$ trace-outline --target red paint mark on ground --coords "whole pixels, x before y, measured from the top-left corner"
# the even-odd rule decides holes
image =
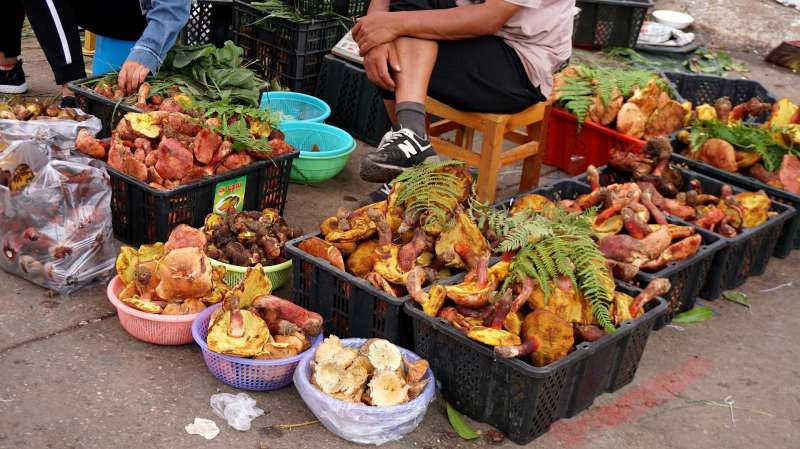
[[[552,425],[549,434],[566,447],[574,448],[581,445],[586,441],[588,433],[620,425],[643,416],[649,409],[666,403],[699,379],[706,376],[712,368],[712,364],[709,360],[702,358],[690,358],[683,362],[637,386],[623,390],[618,399],[612,403],[605,405],[592,407],[570,420],[564,420],[558,421]]]

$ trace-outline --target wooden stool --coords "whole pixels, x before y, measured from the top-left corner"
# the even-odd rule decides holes
[[[519,192],[525,192],[538,185],[541,165],[539,146],[541,125],[544,118],[547,102],[538,103],[521,112],[513,114],[476,113],[460,111],[429,97],[426,101],[427,114],[443,119],[429,125],[429,136],[435,150],[439,155],[463,161],[479,169],[476,186],[479,197],[483,201],[493,202],[495,198],[497,175],[501,167],[524,160]],[[474,134],[476,130],[482,133],[483,140],[480,153],[473,152]],[[452,130],[456,131],[455,144],[440,138],[441,134]],[[516,143],[516,147],[503,151],[504,139]],[[525,128],[524,134],[516,129]]]

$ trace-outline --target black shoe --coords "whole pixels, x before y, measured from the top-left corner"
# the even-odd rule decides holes
[[[378,150],[365,156],[361,163],[360,174],[361,178],[367,182],[386,183],[390,181],[407,169],[425,162],[432,158],[437,157],[428,138],[419,136],[407,128],[402,128],[384,139]]]
[[[78,107],[78,104],[75,97],[73,96],[63,96],[60,103],[60,108],[73,108],[73,109]]]
[[[0,70],[0,93],[7,94],[20,94],[25,93],[28,89],[24,72],[22,68],[22,61],[20,58],[10,70]]]
[[[362,207],[366,206],[386,200],[391,192],[391,187],[387,184],[383,184],[380,188],[372,192],[363,200],[361,202],[359,206]]]

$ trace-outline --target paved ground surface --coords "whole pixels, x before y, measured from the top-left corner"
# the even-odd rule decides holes
[[[213,415],[207,401],[212,393],[233,391],[208,374],[197,346],[156,347],[131,339],[120,326],[101,286],[87,289],[69,298],[49,297],[44,290],[0,272],[0,440],[0,448],[224,448],[339,448],[354,447],[315,424],[281,432],[275,425],[305,423],[314,419],[292,387],[273,392],[252,394],[268,414],[255,420],[250,432],[237,432]],[[800,435],[800,354],[797,303],[800,299],[798,285],[762,292],[797,279],[800,252],[784,260],[773,259],[766,275],[748,280],[741,290],[751,296],[752,310],[724,301],[707,303],[716,313],[710,322],[667,328],[652,335],[634,382],[616,393],[600,397],[595,405],[577,417],[556,423],[549,433],[526,446],[532,448],[713,448],[750,449],[754,447],[795,448]],[[357,160],[370,147],[360,147],[342,174],[318,187],[291,185],[286,217],[308,230],[341,205],[353,205],[372,187],[357,179]],[[389,448],[464,448],[492,446],[485,441],[463,442],[451,431],[438,400],[432,405],[421,427],[401,442],[385,445]],[[750,76],[762,80],[777,93],[798,99],[796,75],[760,64],[757,58],[734,53],[752,66]],[[34,94],[56,94],[49,70],[33,41],[25,44],[26,67]],[[196,417],[213,418],[223,431],[211,442],[186,434],[183,427]],[[511,194],[520,172],[512,166],[501,177],[501,194]],[[735,401],[734,417],[723,403],[725,397]],[[544,183],[559,176],[547,168]],[[721,8],[730,1],[709,2]],[[487,425],[473,423],[480,430],[487,431]],[[507,441],[498,447],[515,447]],[[290,295],[286,287],[279,294]]]

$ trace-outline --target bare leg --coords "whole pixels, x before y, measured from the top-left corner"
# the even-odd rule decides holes
[[[396,103],[410,101],[424,104],[427,96],[428,85],[438,53],[438,43],[435,41],[406,37],[395,40],[400,66],[404,69],[394,74],[396,85],[395,93]]]
[[[397,127],[397,120],[395,106],[396,108],[396,101],[394,100],[384,99],[384,104],[391,123],[393,127]]]

